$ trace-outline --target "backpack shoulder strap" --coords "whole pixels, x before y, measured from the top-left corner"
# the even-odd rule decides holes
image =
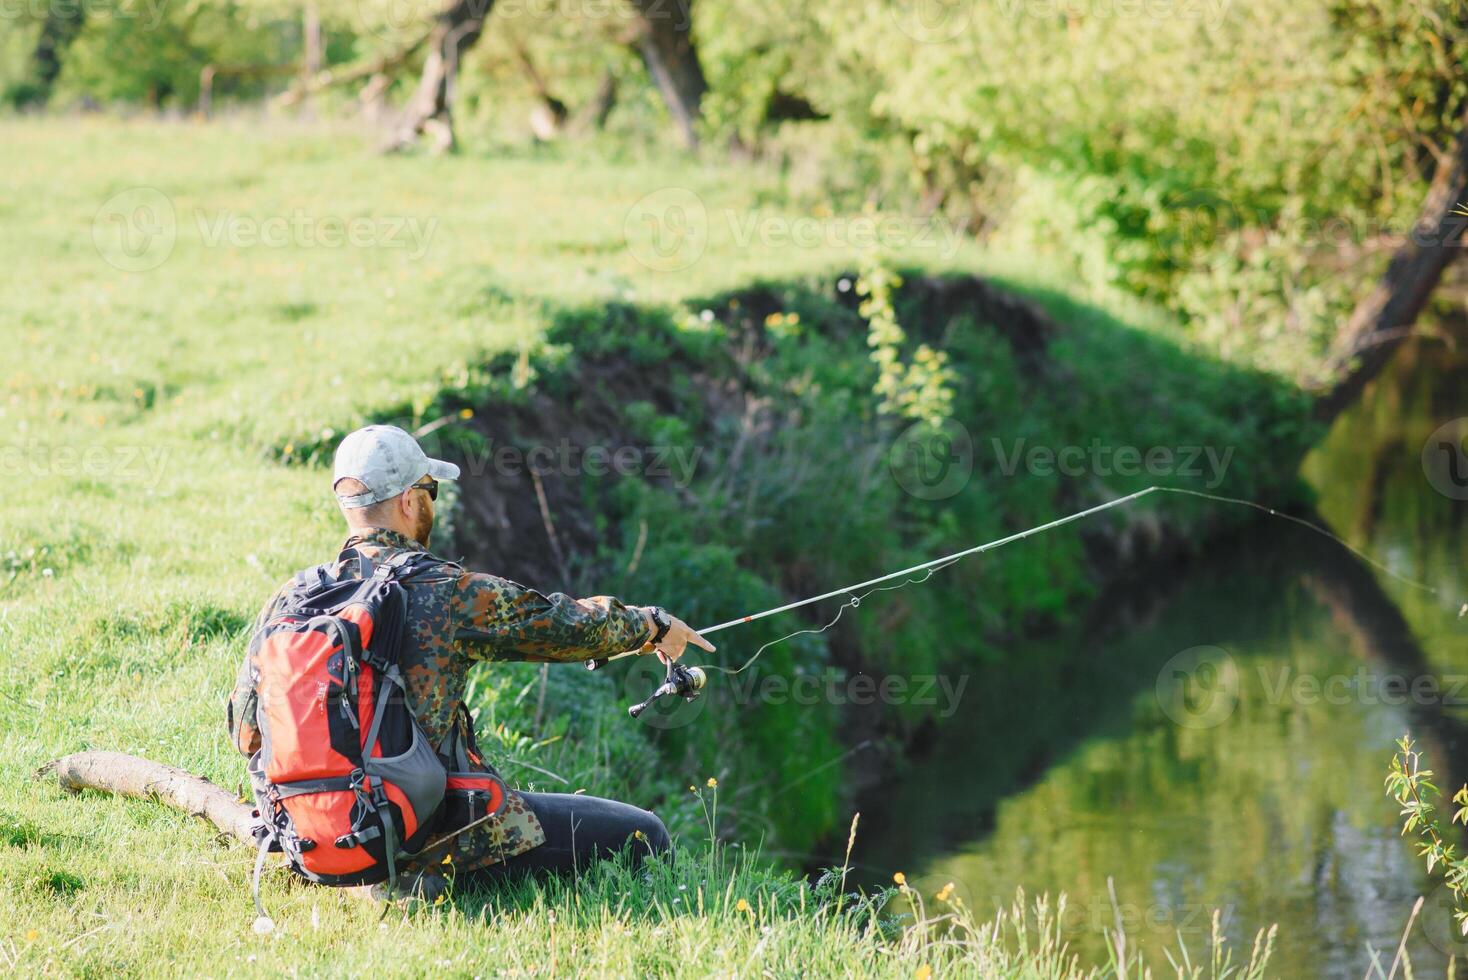
[[[398,581],[405,581],[418,573],[442,565],[443,561],[425,550],[398,552],[386,561],[383,567],[387,569],[387,575]]]
[[[374,562],[365,552],[354,546],[349,545],[340,552],[336,560],[338,564],[345,565],[353,561],[358,563],[359,578],[364,579],[370,578],[374,572],[375,568]]]

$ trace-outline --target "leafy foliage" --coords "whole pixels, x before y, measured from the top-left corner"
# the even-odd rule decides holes
[[[1440,869],[1446,886],[1452,894],[1455,906],[1453,915],[1461,934],[1468,935],[1468,859],[1460,856],[1457,846],[1447,841],[1448,833],[1440,826],[1436,801],[1441,799],[1441,792],[1431,780],[1433,771],[1424,767],[1422,755],[1408,734],[1398,740],[1398,751],[1392,758],[1385,782],[1387,794],[1399,804],[1403,836],[1415,836],[1418,841],[1418,853],[1425,861],[1429,874]],[[1450,823],[1468,825],[1468,785],[1454,793],[1452,802],[1456,805]]]

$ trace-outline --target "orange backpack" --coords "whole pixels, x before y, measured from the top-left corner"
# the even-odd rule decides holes
[[[252,885],[258,914],[265,915],[259,896],[260,875],[267,850],[282,850],[292,871],[316,883],[339,886],[392,882],[399,862],[415,856],[439,827],[450,776],[407,704],[399,662],[407,610],[407,594],[401,583],[435,560],[424,552],[403,552],[379,564],[352,548],[339,557],[339,577],[328,564],[300,573],[251,642],[250,662],[256,681],[261,747],[248,764],[260,818],[255,832],[261,844]],[[505,787],[494,775],[473,773],[474,790],[486,797],[476,811],[490,816],[504,805]],[[355,562],[361,577],[346,575]]]

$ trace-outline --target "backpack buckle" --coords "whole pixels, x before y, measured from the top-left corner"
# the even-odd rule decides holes
[[[379,826],[374,825],[338,837],[334,843],[337,848],[346,849],[351,849],[381,836],[382,831]]]

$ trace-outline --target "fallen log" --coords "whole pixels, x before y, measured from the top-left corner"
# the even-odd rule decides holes
[[[47,764],[35,774],[39,778],[54,774],[61,788],[72,793],[91,790],[142,799],[152,799],[174,808],[209,821],[222,832],[250,846],[256,846],[251,832],[253,808],[235,795],[204,778],[182,769],[120,752],[92,751],[68,755]]]

